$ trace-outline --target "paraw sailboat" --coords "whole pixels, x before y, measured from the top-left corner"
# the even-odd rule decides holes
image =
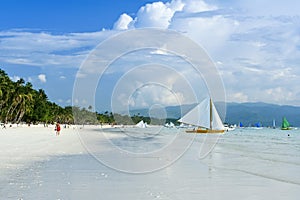
[[[192,130],[188,130],[185,132],[194,133],[224,133],[225,128],[224,127],[222,120],[221,120],[217,111],[211,99],[212,98],[206,98],[194,108],[185,115],[180,119],[178,121],[182,123],[193,125],[199,127]]]

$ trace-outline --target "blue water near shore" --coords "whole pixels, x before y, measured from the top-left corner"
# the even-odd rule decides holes
[[[279,181],[300,185],[300,130],[296,129],[287,131],[276,129],[264,128],[262,129],[248,128],[236,129],[235,131],[229,132],[222,137],[214,150],[212,155],[213,159],[213,165],[217,167],[238,170],[247,173]],[[216,157],[222,157],[222,161],[219,163]]]
[[[147,176],[153,183],[157,183],[158,188],[152,190],[159,194],[162,199],[298,199],[300,192],[300,130],[296,129],[287,131],[283,131],[279,129],[264,128],[260,129],[252,128],[237,128],[236,130],[227,132],[218,138],[217,143],[209,154],[203,158],[199,157],[199,152],[206,139],[215,136],[198,134],[194,138],[193,143],[181,158],[168,167],[153,174]],[[127,136],[113,139],[113,142],[121,148],[129,151],[140,152],[151,150],[157,148],[163,148],[172,139],[180,134],[191,138],[193,134],[186,134],[184,129],[161,129],[160,133],[152,137],[143,137],[151,132],[151,128],[143,130],[137,129],[131,133],[138,137]],[[120,134],[116,129],[115,134]]]
[[[265,128],[260,129],[252,128],[238,128],[233,131],[227,132],[218,139],[216,145],[206,158],[198,160],[204,163],[211,168],[236,171],[250,174],[282,182],[300,185],[300,130],[296,129],[285,131],[279,129]],[[147,128],[145,129],[133,128],[125,130],[132,134],[124,137],[116,138],[112,140],[114,144],[127,151],[137,153],[147,153],[155,150],[159,148],[163,148],[171,143],[174,138],[181,134],[186,134],[184,129],[169,128],[155,129]],[[197,155],[201,146],[205,140],[206,135],[196,135],[193,146],[189,152],[193,156]],[[117,129],[112,132],[115,134],[120,134],[120,130]]]

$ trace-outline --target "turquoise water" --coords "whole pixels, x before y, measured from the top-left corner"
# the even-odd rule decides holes
[[[210,163],[214,167],[241,171],[263,177],[289,183],[300,184],[300,130],[283,131],[279,129],[271,129],[265,128],[257,130],[257,129],[246,128],[244,129],[237,129],[222,136],[212,153]]]
[[[150,153],[158,149],[163,151],[168,145],[172,145],[172,141],[179,136],[185,135],[194,141],[188,152],[184,152],[185,156],[190,156],[197,159],[201,162],[214,169],[227,170],[246,173],[265,178],[292,184],[300,185],[300,129],[285,131],[278,129],[265,128],[261,129],[249,128],[238,128],[223,135],[218,138],[217,143],[210,153],[204,158],[199,158],[199,153],[206,137],[214,137],[212,136],[189,134],[185,133],[185,129],[155,128],[148,128],[144,129],[134,128],[122,129],[124,130],[114,129],[111,133],[125,136],[123,137],[112,138],[112,143],[123,150],[135,153]],[[124,134],[124,131],[130,134]]]
[[[142,137],[151,134],[151,128],[146,130],[139,129],[131,132],[137,137],[128,136],[113,139],[115,144],[123,149],[140,153],[157,148],[165,148],[166,145],[171,145],[170,140],[181,135],[193,139],[193,143],[181,157],[166,168],[147,176],[151,180],[150,183],[156,183],[157,188],[149,187],[153,191],[158,194],[164,194],[165,199],[274,199],[298,199],[300,192],[300,130],[283,131],[279,129],[273,129],[265,128],[261,129],[249,128],[243,128],[228,132],[218,138],[217,143],[207,156],[203,158],[198,156],[204,143],[210,138],[216,137],[215,135],[189,134],[185,133],[185,129],[161,129],[160,133],[152,137]],[[114,134],[120,134],[117,130]]]

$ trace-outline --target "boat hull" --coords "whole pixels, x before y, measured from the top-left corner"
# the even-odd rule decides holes
[[[281,128],[281,130],[292,130],[292,128],[288,127],[286,128]]]
[[[223,133],[226,131],[224,130],[219,130],[205,129],[196,129],[194,130],[186,130],[187,133],[192,133],[207,134],[218,134]]]

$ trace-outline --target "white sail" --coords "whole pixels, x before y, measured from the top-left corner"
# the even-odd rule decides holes
[[[134,126],[141,128],[146,128],[146,122],[145,124],[143,120],[142,120]]]
[[[180,119],[178,121],[183,123],[197,126],[206,128],[210,128],[210,106],[209,99],[206,99],[204,100]]]
[[[171,128],[175,127],[174,123],[170,122],[169,125]]]
[[[189,124],[209,129],[211,128],[215,130],[224,130],[224,128],[223,124],[213,103],[211,101],[212,109],[212,127],[210,127],[210,100],[211,99],[207,98],[204,100],[180,119],[178,121],[182,123]]]
[[[212,101],[212,118],[213,116],[212,123],[212,129],[217,130],[224,130],[224,126],[222,120],[221,120],[219,115]]]

